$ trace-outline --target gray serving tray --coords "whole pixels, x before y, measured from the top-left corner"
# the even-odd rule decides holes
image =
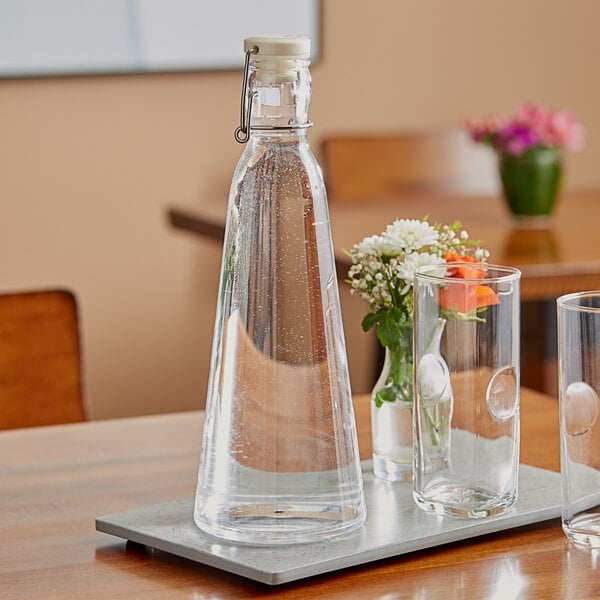
[[[373,477],[371,461],[363,461],[363,471],[367,518],[363,527],[353,533],[326,541],[275,547],[237,545],[211,537],[197,528],[193,521],[193,499],[185,499],[109,515],[97,518],[96,523],[97,530],[271,585],[276,585],[340,569],[538,522],[560,516],[560,474],[526,465],[520,465],[518,501],[506,514],[479,520],[470,520],[432,515],[418,508],[412,498],[412,485],[408,483],[390,483]]]

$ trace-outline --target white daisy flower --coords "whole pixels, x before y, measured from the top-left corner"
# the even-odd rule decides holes
[[[419,253],[415,252],[406,256],[404,262],[398,266],[398,272],[399,276],[406,280],[408,285],[412,285],[414,273],[418,267],[445,263],[444,259],[434,254],[426,253]]]
[[[435,244],[438,240],[439,235],[437,230],[428,223],[414,219],[401,219],[395,221],[386,228],[382,235],[383,238],[391,248],[393,254],[406,253],[412,252],[424,247]]]
[[[355,247],[358,252],[370,255],[378,255],[389,254],[394,251],[390,246],[389,242],[379,235],[373,235],[365,238],[359,243]]]

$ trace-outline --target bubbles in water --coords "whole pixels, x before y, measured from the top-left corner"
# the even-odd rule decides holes
[[[583,382],[577,382],[569,385],[566,391],[564,402],[565,425],[567,434],[572,437],[579,436],[586,433],[591,430],[598,416],[598,408],[599,400],[598,395],[592,387]]]
[[[517,381],[514,366],[508,365],[500,368],[495,371],[488,384],[486,395],[486,402],[488,410],[492,417],[498,421],[504,421],[514,417],[516,415],[517,393]]]
[[[429,406],[446,400],[451,396],[452,392],[450,382],[449,370],[444,360],[436,354],[428,353],[423,356],[419,362],[417,379],[418,389],[418,393],[423,406]]]

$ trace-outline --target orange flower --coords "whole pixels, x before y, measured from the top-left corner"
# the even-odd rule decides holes
[[[454,267],[449,269],[450,277],[469,279],[480,279],[485,277],[485,270],[466,266],[464,267]],[[444,258],[446,262],[454,262],[476,264],[481,264],[477,259],[467,256],[460,256],[448,251],[446,253]]]
[[[499,304],[498,294],[491,287],[483,285],[451,283],[447,288],[440,290],[440,305],[443,310],[464,313],[470,313],[484,307]],[[449,268],[450,277],[461,279],[483,279],[485,275],[485,270],[470,266]],[[448,251],[445,256],[445,260],[449,262],[458,262],[470,264],[482,264],[472,257],[461,257]]]

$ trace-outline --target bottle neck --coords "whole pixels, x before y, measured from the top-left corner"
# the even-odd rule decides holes
[[[311,82],[307,59],[286,59],[269,57],[261,59],[255,58],[250,61],[249,72],[249,94],[253,101],[250,127],[253,133],[260,132],[277,131],[285,130],[304,131],[308,125],[308,109],[311,92]]]
[[[266,130],[260,129],[255,129],[251,131],[248,147],[255,151],[260,147],[266,149],[272,146],[280,148],[283,146],[292,146],[305,145],[307,142],[307,128],[295,129],[283,128],[285,129],[270,129]]]

